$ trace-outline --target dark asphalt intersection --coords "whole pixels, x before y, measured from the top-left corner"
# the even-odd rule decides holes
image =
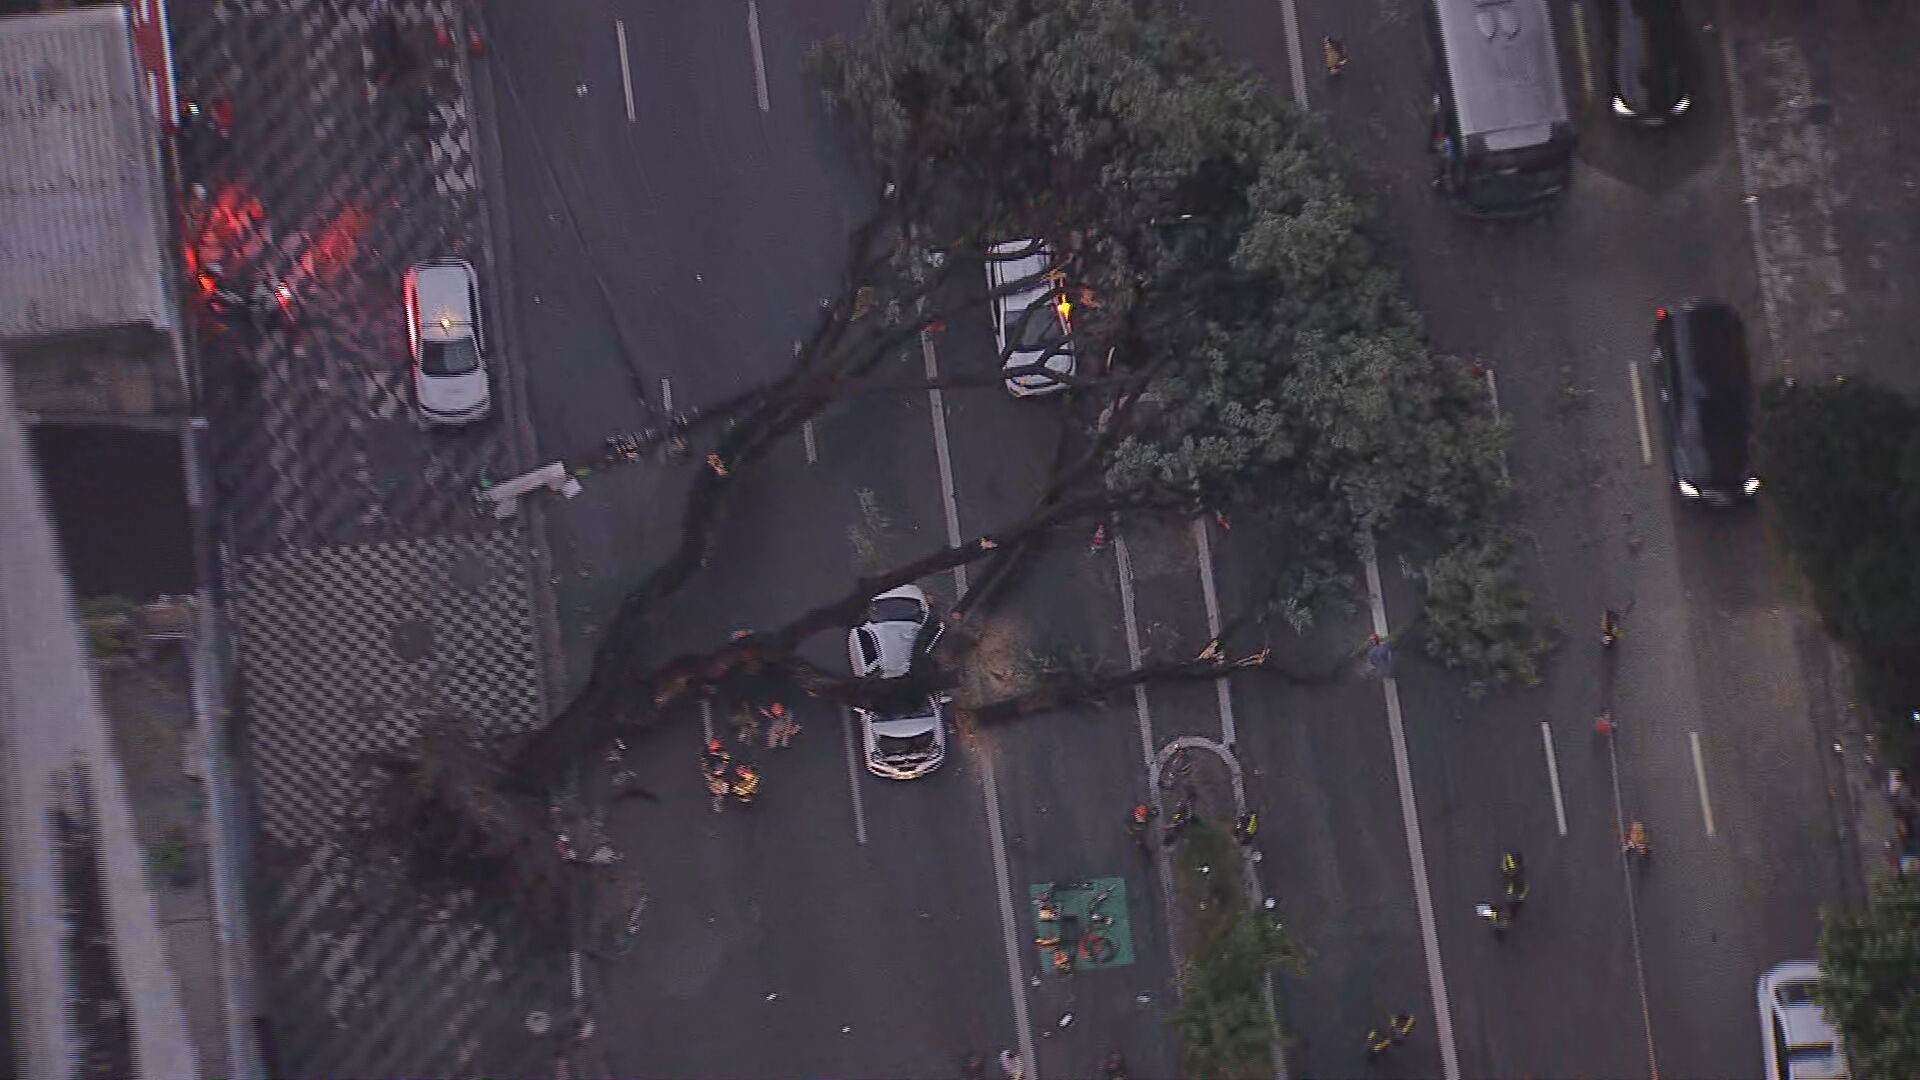
[[[1178,734],[1236,742],[1262,822],[1260,883],[1309,953],[1307,973],[1276,980],[1294,1076],[1350,1076],[1365,1068],[1364,1031],[1394,1010],[1420,1018],[1413,1039],[1373,1067],[1382,1076],[1742,1075],[1758,1068],[1753,975],[1812,948],[1815,910],[1838,892],[1817,725],[1799,679],[1806,627],[1756,521],[1706,520],[1673,504],[1658,468],[1643,461],[1629,370],[1643,358],[1652,307],[1695,292],[1758,304],[1737,161],[1724,110],[1703,109],[1685,156],[1597,137],[1569,202],[1548,220],[1499,229],[1456,220],[1427,191],[1425,58],[1415,0],[1213,0],[1193,6],[1233,50],[1291,95],[1290,41],[1345,36],[1353,62],[1336,86],[1308,66],[1306,92],[1372,192],[1438,347],[1488,363],[1512,423],[1527,588],[1564,639],[1541,688],[1480,700],[1405,647],[1391,685],[1362,677],[1353,661],[1369,630],[1405,628],[1420,595],[1391,539],[1379,556],[1380,599],[1270,640],[1302,669],[1339,671],[1330,684],[1236,675],[1228,689],[1184,685],[986,731],[954,731],[947,766],[922,782],[884,782],[860,770],[847,717],[807,705],[792,749],[754,751],[767,770],[762,802],[713,814],[694,769],[703,719],[692,712],[648,739],[640,778],[662,801],[621,803],[615,831],[653,898],[636,951],[599,968],[602,1050],[612,1072],[648,1075],[951,1075],[962,1052],[1020,1048],[1044,1076],[1088,1076],[1109,1049],[1123,1049],[1141,1076],[1174,1075],[1175,982],[1161,881],[1126,843],[1123,815],[1145,793],[1147,753]],[[875,193],[800,73],[806,42],[861,27],[860,4],[491,5],[510,262],[502,287],[531,369],[531,411],[543,458],[568,454],[675,406],[707,402],[780,371],[837,279],[842,242]],[[661,618],[661,650],[697,649],[837,595],[862,572],[1012,521],[1043,481],[1066,402],[1013,400],[990,388],[880,395],[838,404],[737,486],[712,563]],[[1148,657],[1196,650],[1209,636],[1205,577],[1225,613],[1258,582],[1266,545],[1252,526],[1205,524],[1208,570],[1194,529],[1176,523],[1127,533],[1128,563],[1066,535],[1039,555],[985,634],[999,663],[1068,648],[1117,667],[1129,662],[1129,628]],[[645,464],[600,475],[549,514],[557,605],[572,682],[620,594],[673,544],[690,465]],[[1128,879],[1137,963],[1063,979],[1036,968],[1026,901],[1029,883],[1108,874]],[[1471,913],[1497,886],[1500,851],[1525,851],[1535,892],[1522,921],[1497,941]],[[930,338],[942,373],[992,371],[984,310]],[[1627,819],[1647,821],[1662,853],[1649,874],[1625,874],[1617,832]],[[1628,611],[1629,636],[1609,670],[1587,631],[1604,605]],[[1595,740],[1591,717],[1610,705],[1624,722],[1615,741]],[[827,633],[810,646],[821,664],[845,664],[842,639]],[[928,356],[909,346],[888,373],[920,379]],[[923,584],[943,604],[956,594],[946,576]]]

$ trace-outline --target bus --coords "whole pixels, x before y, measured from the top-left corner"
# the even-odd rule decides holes
[[[1569,185],[1576,143],[1546,0],[1430,0],[1428,26],[1436,63],[1431,148],[1436,155],[1436,185],[1470,215],[1495,217],[1528,215],[1550,208]]]

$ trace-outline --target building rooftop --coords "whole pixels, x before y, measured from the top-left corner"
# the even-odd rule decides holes
[[[0,19],[0,167],[0,340],[14,343],[17,363],[34,366],[16,379],[21,408],[31,411],[137,413],[175,410],[183,399],[178,317],[167,250],[166,201],[156,128],[145,100],[125,8],[114,5]],[[95,394],[78,397],[53,374],[73,376],[76,368],[94,373]],[[143,374],[155,385],[131,392],[112,383]]]

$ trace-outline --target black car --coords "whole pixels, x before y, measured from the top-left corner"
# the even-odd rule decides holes
[[[1601,0],[1602,70],[1608,80],[1608,99],[1614,116],[1645,125],[1661,125],[1679,118],[1691,108],[1698,81],[1698,54],[1690,25],[1679,0]]]
[[[1661,403],[1676,488],[1682,497],[1726,507],[1757,493],[1761,483],[1751,470],[1753,394],[1745,328],[1739,314],[1725,303],[1693,299],[1676,310],[1658,308],[1651,360],[1655,384]]]

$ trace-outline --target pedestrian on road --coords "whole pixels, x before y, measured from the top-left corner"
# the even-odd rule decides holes
[[[1258,827],[1258,817],[1257,812],[1249,811],[1239,815],[1233,827],[1233,837],[1243,846],[1249,846],[1253,843]]]
[[[761,724],[760,717],[754,708],[746,704],[741,704],[734,710],[731,720],[738,742],[743,745],[751,745],[759,736]]]
[[[1390,1050],[1395,1042],[1390,1030],[1385,1030],[1379,1027],[1372,1027],[1367,1033],[1367,1049],[1370,1057],[1376,1057]]]
[[[1603,710],[1594,722],[1594,730],[1596,734],[1604,736],[1613,735],[1617,729],[1617,725],[1613,718],[1610,710]]]
[[[781,703],[775,702],[765,710],[770,721],[766,737],[766,744],[769,749],[788,748],[793,737],[799,733],[801,727],[794,714]]]
[[[1393,658],[1389,642],[1377,633],[1370,633],[1366,656],[1368,664],[1375,677],[1384,679],[1392,675]]]
[[[1003,1049],[999,1055],[999,1062],[1002,1073],[1005,1080],[1024,1080],[1025,1075],[1023,1062],[1018,1054],[1012,1049]]]
[[[1324,63],[1329,77],[1337,76],[1343,71],[1348,62],[1347,49],[1342,39],[1328,36],[1323,38],[1322,46]]]

